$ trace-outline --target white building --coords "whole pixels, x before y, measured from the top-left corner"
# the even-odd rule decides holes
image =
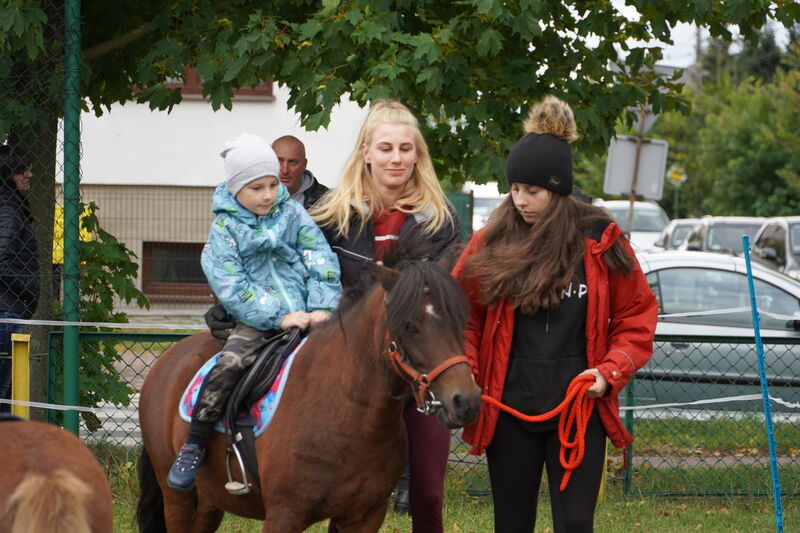
[[[299,116],[287,109],[288,90],[266,84],[257,91],[247,90],[235,96],[232,110],[213,111],[211,105],[188,87],[183,102],[170,112],[152,111],[147,106],[133,103],[117,105],[100,117],[85,112],[81,117],[82,140],[81,177],[82,202],[96,202],[102,227],[127,245],[138,257],[140,268],[138,287],[150,297],[153,305],[149,312],[120,306],[134,321],[147,322],[166,319],[171,323],[202,322],[202,314],[214,300],[199,267],[199,256],[213,217],[210,208],[213,189],[223,178],[223,161],[219,153],[226,139],[244,133],[257,134],[269,142],[282,135],[294,135],[304,142],[310,171],[326,186],[335,186],[347,158],[352,150],[367,109],[348,101],[336,106],[328,130],[307,133],[300,125]]]

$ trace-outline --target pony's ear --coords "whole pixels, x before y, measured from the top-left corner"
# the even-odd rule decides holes
[[[387,293],[391,291],[391,290],[400,278],[401,274],[399,271],[376,264],[372,264],[372,270],[375,276]]]
[[[466,247],[466,243],[457,243],[451,245],[444,250],[437,263],[442,266],[448,271],[452,270],[453,266],[455,265],[461,254]]]

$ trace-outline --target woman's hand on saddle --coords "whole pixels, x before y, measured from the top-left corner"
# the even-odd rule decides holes
[[[297,312],[290,313],[284,316],[280,324],[280,328],[283,330],[287,330],[293,327],[297,327],[305,331],[311,324],[311,314],[303,311],[295,311]]]
[[[586,392],[586,396],[590,398],[599,398],[605,395],[609,388],[609,383],[595,367],[584,371],[579,375],[591,375],[595,377],[595,382]]]
[[[314,311],[309,313],[310,322],[310,326],[315,326],[325,321],[329,318],[329,314],[323,311]]]

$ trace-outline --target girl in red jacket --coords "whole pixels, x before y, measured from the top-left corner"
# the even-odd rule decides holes
[[[560,463],[557,421],[527,423],[485,402],[477,422],[464,430],[464,437],[477,455],[486,452],[494,505],[495,533],[530,533],[535,526],[537,500],[543,468],[547,468],[555,533],[592,532],[595,505],[603,470],[606,436],[618,447],[625,447],[633,440],[620,421],[618,393],[651,356],[658,306],[626,238],[607,212],[571,194],[573,183],[570,143],[578,137],[572,111],[564,102],[550,96],[532,108],[525,125],[526,133],[511,150],[507,163],[507,177],[512,193],[496,210],[486,227],[474,235],[452,272],[462,283],[472,303],[465,346],[478,382],[488,395],[525,414],[536,415],[550,411],[563,401],[568,385],[577,374],[589,374],[596,379],[585,395],[597,400],[587,426],[584,457],[563,492],[558,487],[564,471]]]

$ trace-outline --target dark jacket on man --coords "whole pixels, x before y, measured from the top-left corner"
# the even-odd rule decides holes
[[[15,189],[0,185],[0,311],[15,313],[21,315],[27,319],[32,316],[37,306],[40,287],[37,251],[37,241],[34,233],[30,209],[26,201]]]
[[[330,189],[319,182],[309,170],[304,170],[299,190],[291,198],[302,204],[307,211],[312,206]]]

